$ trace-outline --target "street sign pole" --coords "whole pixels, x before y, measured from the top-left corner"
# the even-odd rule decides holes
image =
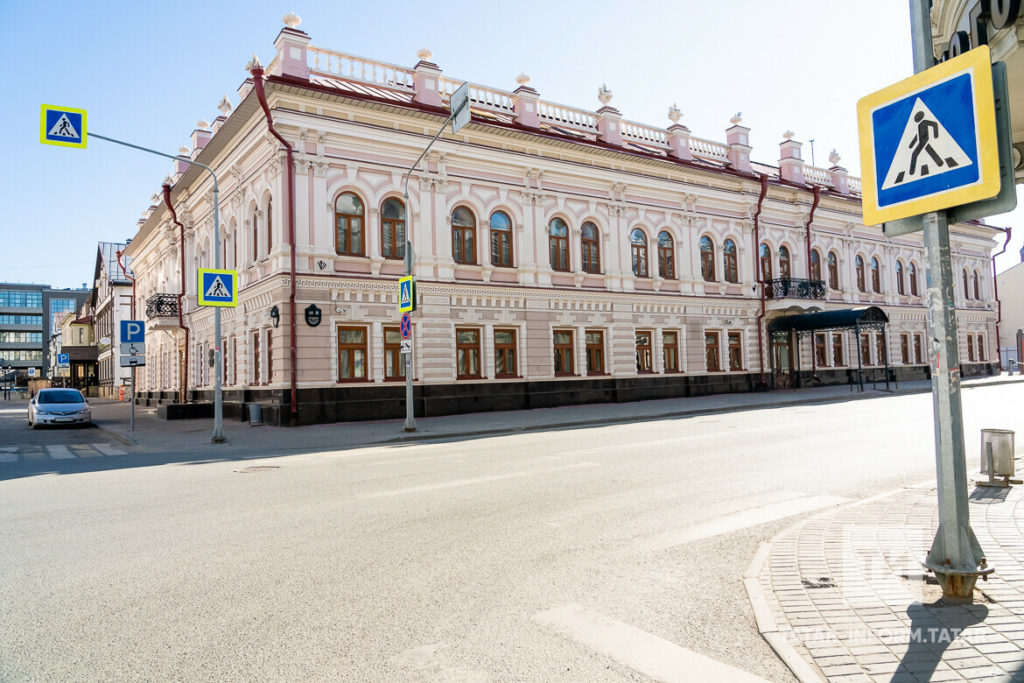
[[[939,527],[924,565],[935,573],[946,598],[970,599],[977,579],[992,572],[970,525],[967,497],[967,483],[960,385],[957,324],[953,295],[953,282],[946,211],[934,211],[922,215],[926,256],[926,286],[930,345],[939,519]],[[934,66],[929,0],[910,0],[911,25],[915,74]]]
[[[405,203],[406,219],[405,270],[407,276],[413,275],[414,257],[411,239],[411,220],[413,213],[410,209],[408,187],[411,174],[426,155],[429,150],[451,122],[453,133],[469,122],[471,118],[468,97],[468,83],[464,83],[450,96],[450,115],[413,164],[405,174],[403,195]],[[406,391],[405,395],[406,415],[403,430],[408,432],[416,431],[413,400],[413,354],[411,348],[406,357]]]
[[[210,167],[185,156],[168,154],[120,140],[89,132],[88,135],[117,144],[201,167],[209,172],[213,180],[214,250],[215,269],[220,269],[219,210],[219,188],[217,176]],[[225,439],[223,429],[223,392],[221,371],[222,361],[222,350],[221,317],[219,308],[216,308],[214,314],[215,337],[214,420],[214,427],[211,439],[212,443],[223,443]],[[134,412],[134,368],[132,374],[132,395]]]
[[[130,390],[130,431],[135,432],[135,387],[136,367],[132,366],[130,370],[131,385]]]

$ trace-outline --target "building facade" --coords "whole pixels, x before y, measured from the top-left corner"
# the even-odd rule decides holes
[[[127,386],[130,381],[130,368],[121,368],[120,363],[120,321],[132,319],[132,295],[131,268],[127,258],[121,255],[127,243],[99,242],[94,273],[94,285],[90,302],[94,320],[94,334],[97,350],[97,366],[98,394],[103,397],[116,397],[121,387]]]
[[[196,268],[219,266],[239,271],[239,307],[223,309],[225,414],[241,416],[245,403],[263,402],[265,420],[287,424],[402,415],[404,371],[397,297],[408,234],[419,295],[411,333],[416,411],[427,414],[664,397],[853,381],[860,368],[895,379],[928,377],[924,255],[920,233],[890,239],[861,222],[859,180],[848,176],[834,152],[829,169],[807,165],[792,133],[780,140],[775,164],[752,162],[748,128],[736,116],[720,142],[692,136],[673,106],[666,129],[623,119],[603,86],[596,112],[545,102],[522,75],[514,92],[471,84],[472,122],[455,134],[444,133],[410,178],[406,200],[403,176],[448,116],[447,100],[460,81],[447,77],[424,50],[414,68],[404,68],[312,46],[308,35],[291,24],[276,39],[277,56],[266,70],[254,63],[237,109],[222,101],[220,117],[194,131],[191,157],[214,168],[220,179],[220,242],[214,237],[211,182],[200,168],[178,163],[167,203],[152,205],[128,249],[147,316],[147,367],[137,377],[144,401],[174,401],[183,382],[189,399],[208,400],[212,392],[213,311],[196,305]],[[965,375],[993,372],[996,352],[991,252],[1000,230],[973,222],[951,227],[962,367]],[[807,334],[768,332],[772,321],[784,316],[876,307],[888,323],[881,327],[824,329]]]
[[[53,289],[46,285],[11,283],[0,283],[0,364],[15,369],[19,383],[23,385],[27,380],[30,368],[35,378],[49,377],[50,362],[49,341],[53,327],[53,315],[77,310],[89,294],[87,290]]]
[[[1024,249],[1021,249],[1021,262],[997,275],[1001,306],[1001,318],[999,326],[999,342],[1000,360],[1005,368],[1011,360],[1018,364],[1024,362]]]

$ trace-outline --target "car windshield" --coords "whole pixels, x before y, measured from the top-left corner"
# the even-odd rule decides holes
[[[40,392],[38,399],[38,403],[43,404],[65,404],[84,403],[84,398],[78,391],[72,390],[54,390]]]

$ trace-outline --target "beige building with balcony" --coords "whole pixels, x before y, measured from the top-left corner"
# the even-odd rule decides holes
[[[462,82],[445,75],[426,50],[412,69],[311,46],[309,36],[292,25],[279,32],[276,56],[266,71],[254,64],[236,108],[224,100],[213,126],[199,125],[187,154],[214,169],[220,181],[220,244],[214,241],[211,177],[200,168],[178,163],[168,185],[171,211],[158,193],[127,250],[136,273],[139,303],[147,318],[147,366],[137,374],[142,400],[153,403],[212,397],[213,310],[196,306],[196,268],[220,264],[239,273],[239,306],[223,310],[225,414],[243,416],[245,403],[262,402],[266,420],[281,424],[402,416],[406,357],[401,355],[397,298],[408,230],[419,294],[412,335],[416,411],[421,415],[744,391],[879,378],[922,378],[928,375],[924,258],[920,233],[889,239],[861,222],[859,186],[833,153],[829,169],[805,164],[800,143],[787,133],[766,164],[752,161],[748,127],[734,117],[722,142],[692,136],[673,105],[666,128],[625,120],[603,86],[597,111],[547,103],[522,75],[512,91],[470,84],[472,121],[457,133],[445,132],[411,177],[407,202],[403,195],[403,176],[448,116],[448,96]],[[972,222],[951,228],[961,348],[964,375],[991,373],[996,355],[991,253],[999,230]],[[831,312],[828,319],[793,316]]]

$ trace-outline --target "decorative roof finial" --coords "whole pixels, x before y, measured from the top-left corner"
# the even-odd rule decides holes
[[[836,166],[840,163],[841,158],[836,149],[833,148],[829,156],[829,160],[832,166]]]
[[[678,107],[676,103],[673,103],[668,111],[668,117],[674,124],[678,123],[682,115],[681,111]]]
[[[285,14],[282,19],[284,23],[288,28],[295,29],[301,24],[301,19],[298,15],[293,12],[288,12],[290,13]]]
[[[253,53],[252,59],[249,62],[245,67],[247,71],[251,71],[255,69],[263,69],[262,65],[256,53]]]
[[[417,57],[422,61],[429,61],[433,56],[432,51],[428,48],[424,47],[417,51]]]
[[[191,151],[188,147],[184,146],[180,147],[179,147],[178,151],[179,155],[183,156],[187,156],[186,157],[190,155]]]
[[[730,122],[735,125],[736,125],[740,124],[742,120],[741,116],[742,112],[737,112],[734,116],[730,118]]]
[[[204,119],[200,119],[196,124],[197,128],[201,130],[207,130],[210,126],[209,122]]]
[[[221,101],[218,103],[217,107],[223,116],[227,116],[233,111],[233,106],[230,102],[227,95],[223,94]]]
[[[791,130],[786,129],[788,130],[783,134],[784,139],[788,141],[792,139],[795,135],[795,133]]]
[[[531,79],[527,74],[522,73],[516,77],[516,83],[520,86],[524,86],[528,85]]]
[[[609,89],[608,89],[606,84],[602,84],[598,91],[598,99],[602,104],[607,106],[611,100],[613,96],[613,92]]]

